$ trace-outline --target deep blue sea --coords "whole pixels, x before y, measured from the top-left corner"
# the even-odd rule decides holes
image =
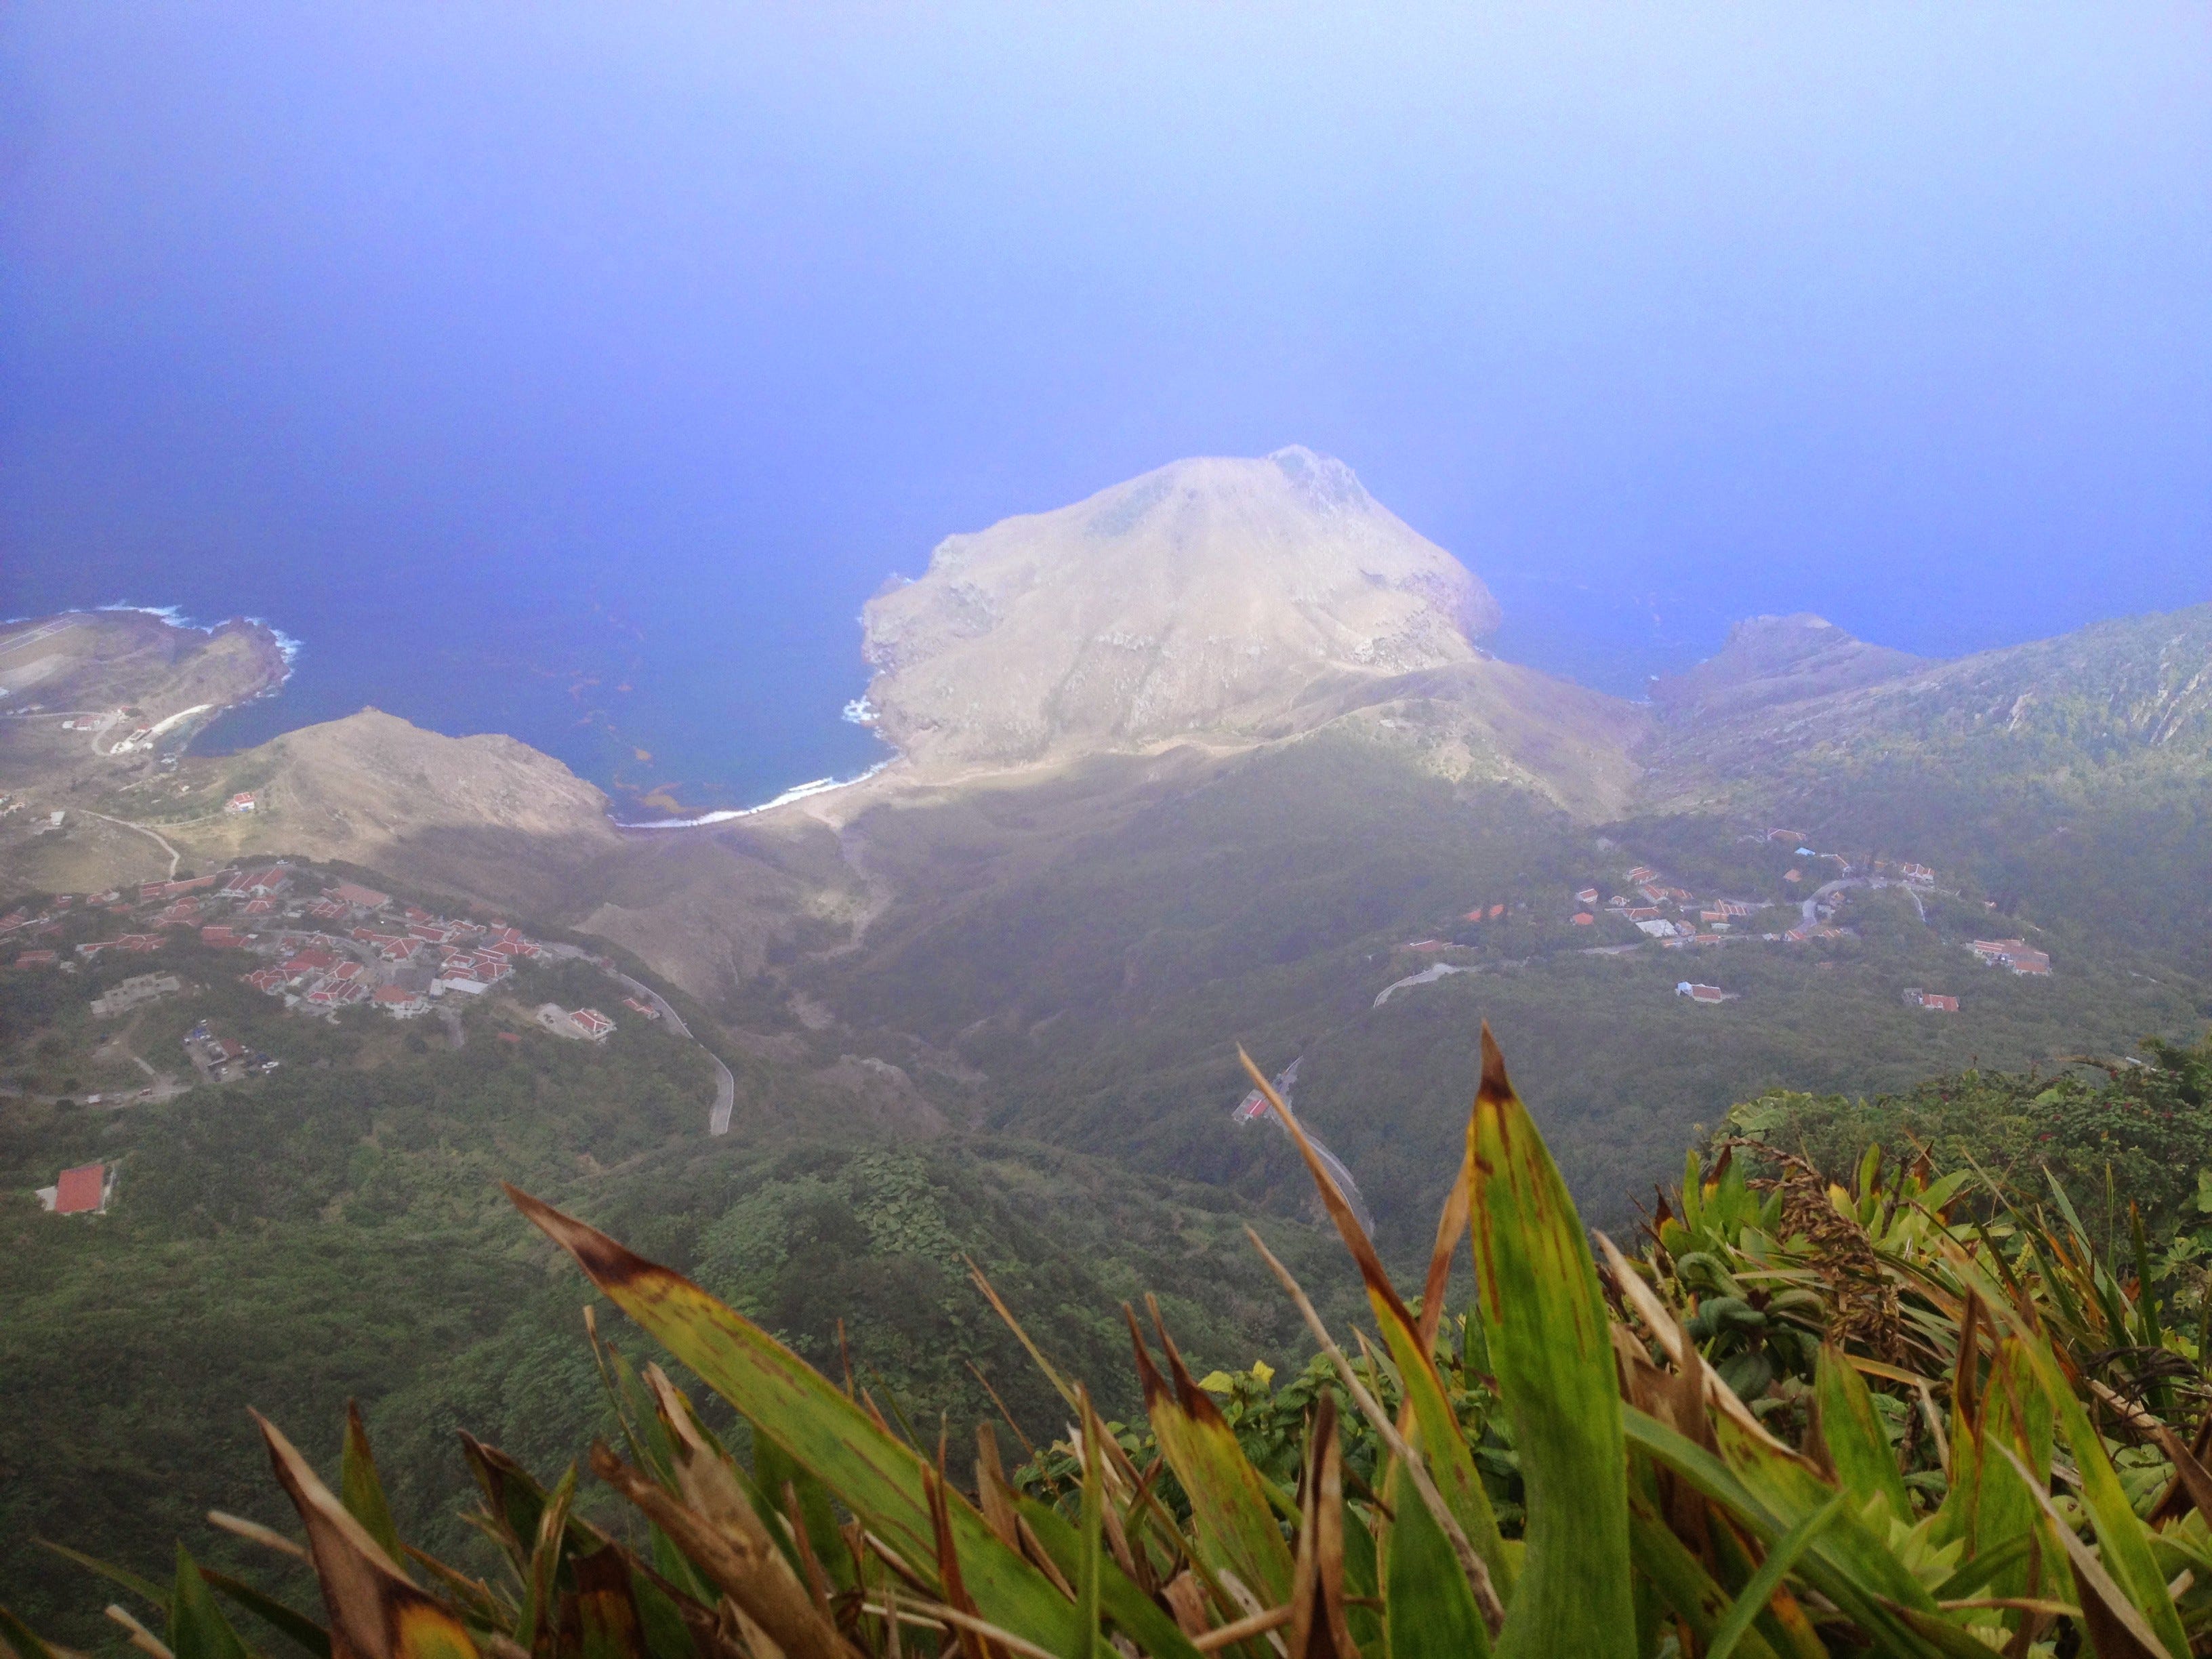
[[[280,692],[228,714],[198,740],[199,752],[225,752],[371,705],[447,734],[506,732],[556,757],[611,793],[618,817],[647,818],[757,805],[798,784],[859,774],[889,754],[870,732],[842,717],[867,684],[854,603],[787,616],[770,613],[733,580],[720,587],[694,574],[679,587],[525,568],[469,574],[410,568],[387,584],[356,578],[337,584],[280,561],[201,576],[164,559],[139,572],[10,573],[0,592],[9,616],[124,603],[203,624],[243,614],[268,623],[295,644],[293,673]]]

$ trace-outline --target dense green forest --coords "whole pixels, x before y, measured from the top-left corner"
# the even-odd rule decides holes
[[[293,1017],[234,982],[237,957],[176,951],[189,994],[148,1009],[131,1042],[149,1054],[203,1017],[283,1060],[275,1073],[118,1110],[39,1097],[83,1066],[82,1004],[100,981],[15,975],[0,981],[1,1066],[30,1096],[0,1099],[0,1580],[9,1604],[62,1640],[104,1639],[87,1580],[32,1544],[49,1537],[159,1573],[177,1536],[222,1563],[233,1552],[198,1521],[205,1507],[264,1513],[267,1472],[246,1407],[270,1413],[317,1456],[329,1452],[349,1396],[364,1403],[406,1525],[465,1556],[471,1545],[451,1516],[465,1476],[452,1431],[463,1425],[529,1457],[565,1461],[599,1424],[599,1393],[581,1341],[578,1290],[498,1191],[507,1179],[608,1225],[753,1312],[825,1369],[840,1365],[839,1319],[855,1371],[886,1410],[933,1432],[940,1413],[963,1425],[994,1409],[971,1361],[1033,1434],[1056,1430],[1056,1404],[965,1275],[972,1255],[1047,1346],[1097,1376],[1122,1374],[1119,1301],[1156,1290],[1206,1356],[1295,1355],[1295,1325],[1242,1234],[1255,1218],[1326,1288],[1334,1266],[1303,1228],[1285,1229],[1219,1190],[1135,1176],[1082,1156],[988,1135],[906,1144],[847,1123],[838,1098],[766,1061],[746,1065],[736,1133],[715,1141],[703,1133],[710,1068],[698,1048],[634,1020],[601,1047],[552,1038],[495,1006],[471,1007],[458,1050],[434,1020],[402,1026],[360,1009],[328,1022]],[[29,1195],[63,1167],[99,1158],[120,1166],[114,1206],[97,1218],[45,1215]],[[586,963],[524,971],[517,1000],[585,1001],[606,985]]]

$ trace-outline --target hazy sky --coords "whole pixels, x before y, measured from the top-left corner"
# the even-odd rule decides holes
[[[1728,617],[1808,607],[1884,641],[1944,653],[2212,597],[2212,8],[2145,5],[1270,6],[166,5],[15,0],[0,31],[0,606],[166,598],[320,628],[333,595],[389,620],[453,611],[464,590],[632,606],[647,636],[729,646],[699,695],[724,685],[757,725],[860,682],[853,613],[888,571],[918,570],[941,535],[1068,501],[1176,457],[1308,444],[1349,460],[1379,498],[1493,582],[1532,649],[1571,665],[1577,646],[1712,645]]]

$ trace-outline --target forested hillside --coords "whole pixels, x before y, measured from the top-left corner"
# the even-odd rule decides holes
[[[198,1522],[207,1506],[263,1514],[267,1470],[246,1407],[292,1425],[314,1455],[328,1451],[349,1396],[368,1410],[406,1525],[465,1553],[453,1430],[464,1425],[529,1455],[563,1459],[596,1431],[600,1407],[573,1284],[547,1276],[550,1255],[499,1193],[506,1179],[620,1229],[757,1316],[825,1369],[840,1364],[839,1320],[855,1370],[884,1408],[932,1432],[941,1412],[963,1425],[996,1409],[969,1365],[979,1365],[1032,1434],[1052,1430],[1055,1403],[965,1275],[972,1255],[1051,1347],[1097,1375],[1118,1375],[1120,1300],[1157,1290],[1221,1360],[1295,1352],[1295,1316],[1270,1295],[1241,1229],[1252,1218],[1300,1260],[1314,1243],[1215,1190],[1139,1177],[1094,1159],[985,1135],[908,1142],[853,1117],[850,1103],[771,1061],[746,1060],[734,1133],[705,1135],[713,1078],[699,1048],[634,1019],[601,1048],[518,1028],[471,1008],[459,1050],[435,1024],[405,1032],[366,1011],[309,1021],[211,973],[159,1016],[162,1032],[210,1015],[283,1060],[275,1073],[116,1110],[51,1097],[51,1086],[83,1084],[82,988],[18,974],[0,978],[1,1063],[29,1094],[0,1100],[0,1583],[8,1603],[59,1638],[93,1644],[104,1629],[80,1573],[34,1547],[49,1537],[159,1573],[179,1534],[220,1564],[234,1553]],[[112,1207],[96,1217],[43,1214],[30,1194],[64,1168],[98,1158],[119,1170]],[[578,998],[597,975],[576,964],[526,975],[526,994]]]

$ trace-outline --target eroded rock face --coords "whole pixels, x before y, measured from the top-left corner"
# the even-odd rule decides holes
[[[1320,675],[1348,672],[1387,676],[1474,659],[1473,641],[1497,627],[1500,610],[1486,587],[1455,560],[1377,504],[1344,464],[1295,447],[1263,459],[1205,459],[1180,461],[1055,512],[1019,517],[940,543],[923,578],[879,594],[865,609],[866,656],[878,672],[869,692],[884,736],[918,762],[1021,763],[1062,750],[1146,746],[1184,733],[1247,732],[1282,714]]]

